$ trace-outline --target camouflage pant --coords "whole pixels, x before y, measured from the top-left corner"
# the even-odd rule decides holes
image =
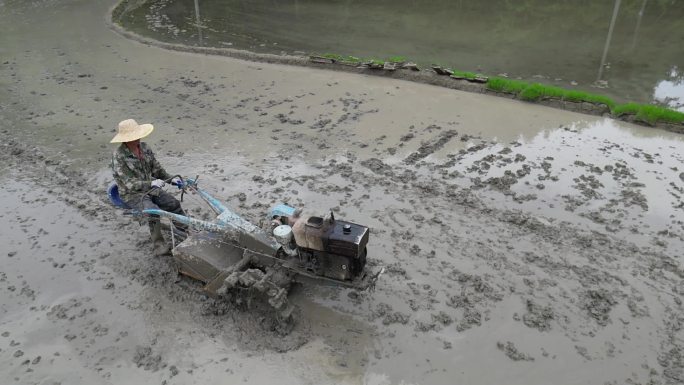
[[[159,189],[141,198],[138,197],[131,199],[126,202],[130,207],[137,210],[150,209],[158,209],[180,215],[186,215],[181,206],[181,203],[172,195],[160,189]],[[159,217],[155,215],[151,216],[150,217],[148,222],[151,227],[159,221]],[[175,222],[174,223],[175,227],[182,231],[187,231],[187,225]]]

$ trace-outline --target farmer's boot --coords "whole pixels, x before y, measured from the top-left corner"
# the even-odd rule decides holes
[[[161,224],[159,220],[154,221],[149,221],[151,237],[153,245],[153,254],[156,256],[161,256],[169,254],[171,250],[169,246],[164,239],[161,229]]]

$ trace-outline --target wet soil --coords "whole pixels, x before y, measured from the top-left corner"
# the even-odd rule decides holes
[[[102,18],[110,5],[76,1],[5,4],[0,20],[8,28],[2,39],[1,93],[0,150],[3,230],[0,234],[0,368],[10,383],[244,383],[485,384],[609,383],[678,384],[684,379],[682,324],[684,225],[681,137],[613,121],[401,81],[169,52],[127,41],[107,29]],[[199,176],[204,187],[257,224],[272,204],[284,202],[319,214],[332,208],[339,217],[370,226],[369,266],[388,268],[372,294],[327,287],[297,287],[291,298],[298,307],[298,325],[286,336],[270,329],[265,314],[209,300],[193,280],[177,277],[172,259],[152,257],[146,229],[108,205],[104,191],[110,180],[108,164],[113,147],[107,144],[118,121],[131,116],[157,126],[148,141],[169,172]],[[208,215],[196,197],[187,196],[184,205],[194,216]],[[36,22],[33,31],[25,25],[29,17]]]

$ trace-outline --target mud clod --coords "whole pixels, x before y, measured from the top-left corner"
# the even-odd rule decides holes
[[[437,314],[432,314],[431,316],[434,322],[436,322],[444,326],[448,326],[453,323],[453,321],[452,317],[448,314],[442,311],[441,311]]]
[[[555,318],[553,310],[550,306],[542,306],[529,299],[526,302],[526,308],[527,312],[523,315],[522,320],[525,325],[531,328],[535,328],[541,331],[547,331],[551,330],[551,321]]]
[[[593,319],[601,326],[606,326],[610,321],[610,313],[612,309],[617,303],[612,294],[608,290],[602,289],[595,290],[588,290],[583,293],[580,298],[580,305],[587,313]]]
[[[133,362],[138,366],[136,367],[141,367],[145,370],[151,371],[155,372],[159,370],[161,365],[161,356],[157,354],[153,354],[152,348],[148,346],[137,346],[133,359]]]
[[[377,174],[389,176],[393,174],[392,168],[384,163],[380,160],[376,158],[371,158],[360,162],[361,165],[369,169],[373,172]]]
[[[534,361],[533,357],[527,354],[520,352],[512,342],[509,341],[504,344],[503,342],[497,342],[497,348],[502,351],[503,351],[505,355],[509,358],[514,361]]]
[[[422,143],[418,150],[407,157],[404,161],[407,164],[413,164],[440,149],[454,137],[458,135],[458,132],[454,130],[448,130],[439,134],[434,140]],[[431,126],[427,128],[433,127],[436,129],[442,129],[439,127],[435,126]]]

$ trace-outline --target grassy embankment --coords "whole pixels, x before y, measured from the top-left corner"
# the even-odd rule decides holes
[[[675,123],[679,124],[684,122],[684,113],[670,109],[654,105],[631,103],[618,105],[615,101],[606,96],[581,91],[564,89],[559,87],[502,78],[494,77],[487,80],[487,88],[494,91],[512,93],[518,95],[520,99],[528,101],[537,101],[544,98],[553,98],[575,102],[587,102],[597,104],[603,104],[609,107],[612,115],[617,117],[625,115],[634,115],[636,120],[642,121],[649,124],[655,124],[658,122]]]
[[[493,91],[515,94],[522,100],[533,102],[548,98],[574,102],[586,102],[596,104],[604,104],[609,108],[613,116],[618,117],[625,115],[633,115],[636,120],[653,125],[660,122],[680,124],[684,123],[684,113],[667,108],[654,105],[631,103],[622,104],[618,105],[614,100],[607,96],[576,90],[570,90],[559,87],[498,77],[489,77],[471,72],[459,71],[452,71],[452,77],[468,79],[487,78],[486,87]],[[383,64],[385,60],[373,59],[365,59],[352,56],[346,56],[335,54],[324,54],[323,57],[337,61],[351,63],[366,63]],[[406,58],[397,56],[387,59],[386,61],[395,63],[405,62]]]

